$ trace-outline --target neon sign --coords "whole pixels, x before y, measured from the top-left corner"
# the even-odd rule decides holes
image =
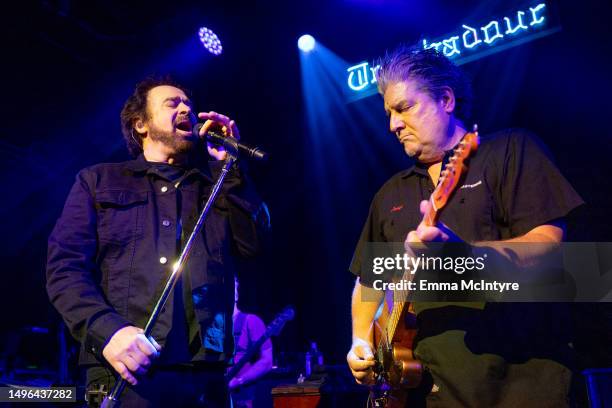
[[[559,30],[550,23],[551,15],[545,2],[511,13],[498,19],[491,20],[485,24],[462,24],[459,30],[434,41],[422,40],[423,49],[435,48],[449,58],[454,60],[459,65],[523,43]],[[376,93],[376,83],[375,74],[379,66],[372,67],[368,62],[362,62],[347,68],[347,85],[349,89],[348,95],[351,100],[355,100]]]
[[[519,35],[519,30],[533,30],[536,26],[543,25],[545,21],[545,3],[541,3],[534,7],[529,7],[530,16],[531,20],[528,26],[524,24],[524,17],[526,13],[522,10],[516,11],[516,17],[511,18],[507,16],[503,17],[503,23],[493,20],[478,29],[464,24],[462,25],[461,42],[459,42],[459,36],[455,35],[437,42],[433,42],[428,44],[427,39],[423,39],[423,49],[435,48],[449,58],[461,55],[467,51],[481,47],[485,44],[490,45],[507,37]]]

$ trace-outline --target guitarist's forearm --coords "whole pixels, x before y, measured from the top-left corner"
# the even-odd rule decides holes
[[[471,244],[474,253],[478,254],[484,250],[491,249],[518,268],[536,266],[550,255],[555,254],[559,244],[563,239],[565,232],[565,225],[564,220],[557,220],[554,222],[538,226],[521,236],[502,241],[482,241]],[[531,245],[520,245],[522,244],[533,244]]]
[[[384,298],[384,292],[376,290],[360,284],[359,279],[357,279],[353,293],[352,300],[352,305],[353,341],[357,338],[363,339],[370,343],[373,341],[372,332],[372,324],[377,311]]]

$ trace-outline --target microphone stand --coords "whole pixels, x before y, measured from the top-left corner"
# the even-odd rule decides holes
[[[209,197],[204,207],[201,212],[192,232],[185,244],[178,260],[173,266],[171,275],[167,279],[166,284],[153,309],[144,329],[144,335],[149,338],[156,323],[160,313],[176,284],[191,251],[193,243],[201,228],[221,189],[226,177],[232,166],[238,159],[238,147],[236,139],[227,137],[223,144],[226,150],[227,154],[224,164],[217,180],[212,189]],[[124,378],[119,378],[111,391],[102,401],[101,408],[114,408],[120,406],[119,398],[128,382]]]

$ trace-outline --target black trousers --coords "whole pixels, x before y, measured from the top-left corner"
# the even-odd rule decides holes
[[[200,364],[195,366],[152,367],[145,375],[137,376],[138,382],[136,386],[127,385],[119,399],[121,407],[189,407],[226,408],[230,407],[228,390],[224,377],[224,368],[219,365]],[[111,369],[100,365],[86,369],[86,385],[89,407],[99,407],[103,396],[96,392],[101,389],[109,392],[114,385],[116,373]]]

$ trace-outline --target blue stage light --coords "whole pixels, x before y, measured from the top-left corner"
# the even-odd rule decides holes
[[[205,27],[201,27],[198,34],[200,40],[206,49],[211,53],[215,55],[221,54],[223,48],[219,39],[217,35],[211,30]]]
[[[315,45],[315,39],[311,35],[307,34],[301,36],[298,40],[298,48],[304,52],[308,52],[314,49]]]

